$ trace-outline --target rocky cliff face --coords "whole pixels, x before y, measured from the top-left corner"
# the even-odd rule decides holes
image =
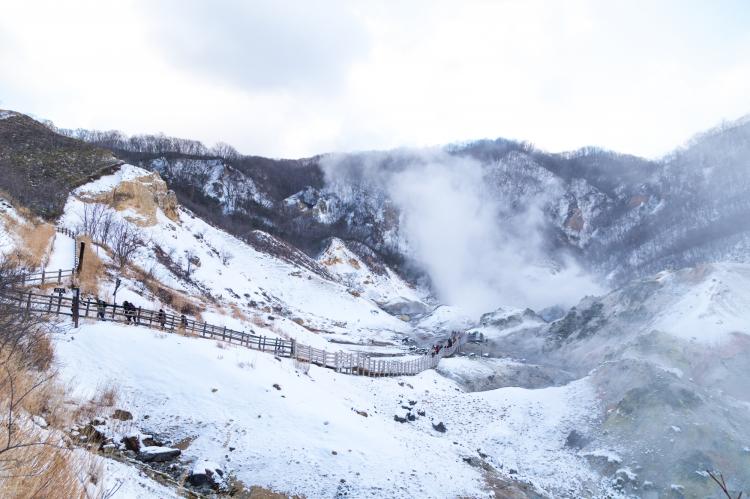
[[[553,261],[562,249],[576,255],[583,266],[614,286],[660,270],[720,260],[743,262],[750,260],[750,123],[744,120],[709,131],[667,157],[655,161],[593,148],[562,154],[548,154],[527,144],[500,139],[479,141],[440,149],[452,158],[467,158],[482,164],[484,189],[511,209],[520,212],[532,205],[539,205],[544,216],[542,227],[544,251]],[[162,136],[126,138],[120,134],[69,132],[112,151],[122,160],[159,172],[181,201],[195,213],[241,237],[260,228],[314,256],[318,254],[332,237],[365,245],[385,262],[407,273],[413,279],[425,273],[410,265],[413,250],[403,229],[403,217],[387,185],[374,173],[406,171],[420,166],[426,151],[399,151],[336,155],[338,161],[346,165],[346,174],[329,170],[330,155],[298,160],[281,160],[233,154],[219,156],[194,141],[181,141]],[[11,115],[0,122],[0,129],[10,130],[17,145],[18,131],[32,126]],[[61,144],[72,139],[60,137]]]
[[[525,145],[502,140],[479,142],[447,150],[454,157],[468,157],[481,163],[487,190],[516,210],[543,200],[545,245],[550,255],[563,248],[574,251],[586,268],[608,278],[615,285],[648,273],[715,260],[748,261],[750,242],[750,125],[743,122],[707,133],[663,160],[653,161],[596,149],[584,149],[570,154],[546,154]],[[329,236],[364,244],[388,262],[403,266],[410,253],[401,226],[400,214],[385,184],[373,180],[372,171],[402,171],[411,167],[409,153],[377,153],[346,156],[347,175],[323,176],[326,158],[315,158],[284,166],[269,160],[250,169],[233,166],[236,160],[171,158],[164,156],[140,162],[162,174],[182,198],[192,198],[194,204],[218,207],[227,226],[262,228],[312,253],[322,250]]]

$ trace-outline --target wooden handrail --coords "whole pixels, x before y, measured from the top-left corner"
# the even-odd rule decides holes
[[[268,352],[281,357],[288,357],[335,370],[341,373],[370,376],[391,376],[414,375],[437,366],[441,358],[452,356],[459,351],[467,339],[463,331],[450,347],[444,347],[435,355],[430,354],[406,361],[393,359],[375,359],[361,353],[330,352],[298,343],[294,340],[267,337],[214,325],[166,312],[160,317],[158,311],[138,307],[135,311],[126,312],[121,305],[106,303],[104,309],[105,320],[132,324],[159,330],[172,331],[239,344],[247,348]],[[0,301],[30,313],[50,314],[64,316],[72,316],[73,299],[59,295],[45,295],[14,288],[0,289]],[[19,284],[23,287],[35,284],[55,283],[61,284],[63,278],[75,275],[74,269],[43,271],[37,273],[23,274],[9,284]],[[100,311],[97,303],[89,298],[79,302],[79,317],[97,319]]]

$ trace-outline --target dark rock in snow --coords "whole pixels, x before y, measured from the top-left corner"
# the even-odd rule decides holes
[[[434,430],[437,431],[441,433],[445,433],[447,430],[443,422],[441,422],[437,424],[438,425],[432,424]]]
[[[139,452],[141,446],[139,437],[136,434],[131,436],[126,436],[121,439],[121,441],[124,445],[127,450],[135,452]]]
[[[142,447],[137,456],[137,459],[144,462],[163,462],[171,460],[178,457],[182,452],[178,449],[168,447],[148,446],[146,447]]]
[[[124,421],[132,420],[133,416],[131,412],[125,410],[117,409],[113,412],[112,418],[114,419]]]
[[[224,491],[228,488],[224,477],[225,473],[218,465],[209,461],[202,461],[194,466],[192,471],[188,477],[188,482],[195,487],[208,487],[216,491]]]
[[[281,390],[281,386],[278,384],[273,384],[273,388],[278,389],[276,390]]]
[[[576,430],[572,430],[569,434],[566,439],[565,446],[571,448],[577,449],[581,449],[587,445],[591,440],[580,433]]]
[[[165,444],[161,441],[150,436],[148,437],[147,437],[142,440],[142,444],[146,446],[160,447],[164,445]]]
[[[407,422],[407,418],[401,417],[397,415],[394,415],[394,420],[400,423],[405,423]]]

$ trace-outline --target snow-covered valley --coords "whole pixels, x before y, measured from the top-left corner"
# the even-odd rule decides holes
[[[379,360],[418,359],[461,334],[470,340],[459,353],[414,376],[356,376],[168,328],[149,329],[85,316],[76,330],[66,319],[55,319],[54,363],[70,404],[84,404],[105,387],[117,393],[116,401],[91,420],[107,443],[101,458],[106,485],[120,497],[163,497],[197,493],[222,496],[239,486],[301,497],[646,497],[714,497],[715,489],[707,471],[724,472],[733,491],[750,485],[750,394],[745,383],[750,373],[750,265],[728,261],[716,261],[633,279],[611,290],[577,285],[590,279],[572,263],[545,261],[538,240],[530,250],[541,263],[526,273],[522,258],[509,260],[517,266],[495,273],[491,259],[478,262],[488,268],[487,283],[516,271],[527,278],[518,299],[537,288],[547,274],[569,294],[564,303],[534,311],[524,303],[500,303],[480,315],[445,300],[429,279],[409,280],[406,273],[360,241],[329,237],[318,252],[303,251],[282,238],[259,229],[233,235],[181,205],[160,174],[128,163],[72,189],[55,228],[3,202],[0,248],[6,258],[28,258],[32,229],[49,235],[37,244],[38,269],[72,269],[82,240],[87,244],[82,269],[75,276],[85,302],[124,303],[269,338],[278,338],[330,352],[353,353]],[[212,488],[188,486],[203,464],[221,472],[222,484]],[[136,243],[128,253],[111,242],[127,228]],[[287,204],[306,210],[305,192],[287,199]],[[154,466],[149,453],[171,453],[164,463]],[[472,281],[458,289],[472,299]],[[85,420],[68,432],[79,439]],[[34,292],[52,294],[52,287],[35,286]],[[548,299],[561,294],[559,290],[539,292]],[[318,218],[332,213],[316,204]],[[113,416],[118,410],[130,416],[124,422]]]

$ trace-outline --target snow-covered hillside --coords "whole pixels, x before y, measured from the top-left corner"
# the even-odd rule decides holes
[[[512,388],[470,394],[432,370],[411,378],[376,379],[346,376],[313,366],[307,374],[296,369],[291,360],[276,361],[274,357],[237,347],[221,347],[212,341],[161,334],[133,327],[104,324],[87,325],[60,338],[56,344],[62,371],[84,398],[102,384],[117,383],[141,430],[174,441],[192,440],[182,456],[187,461],[207,459],[218,463],[247,484],[258,484],[309,497],[490,497],[488,482],[506,477],[528,480],[549,494],[579,496],[588,488],[599,490],[598,479],[582,457],[574,455],[564,445],[570,430],[588,427],[598,415],[596,396],[589,381],[582,380],[562,388],[531,390]],[[400,424],[393,417],[413,413],[417,420]],[[443,434],[432,427],[442,422],[446,429]]]
[[[750,453],[746,451],[750,436],[750,394],[746,381],[750,375],[750,271],[749,265],[721,263],[662,273],[635,281],[603,297],[586,299],[554,323],[519,329],[511,322],[490,340],[489,350],[533,362],[559,374],[551,377],[551,382],[559,382],[570,376],[588,376],[597,388],[600,400],[607,408],[599,431],[584,436],[578,444],[582,454],[606,447],[621,456],[619,464],[627,464],[633,475],[624,472],[618,479],[617,469],[604,461],[597,464],[604,473],[611,473],[624,490],[650,497],[675,485],[688,497],[700,497],[711,493],[712,485],[705,471],[719,469],[732,478],[732,485],[737,491],[750,486]],[[644,487],[648,483],[652,491],[645,495]]]
[[[662,273],[634,281],[602,297],[587,297],[569,311],[517,309],[502,305],[477,321],[457,307],[439,304],[426,290],[411,285],[361,245],[332,237],[315,259],[277,237],[255,229],[239,240],[180,206],[158,174],[126,164],[116,171],[75,189],[57,225],[75,230],[84,228],[95,206],[104,206],[114,221],[136,231],[141,242],[125,266],[106,247],[90,243],[87,250],[98,262],[96,278],[87,283],[83,295],[113,300],[115,279],[122,282],[115,299],[151,309],[162,308],[242,331],[295,340],[321,349],[365,352],[374,356],[407,356],[456,331],[468,331],[477,343],[466,347],[466,356],[441,360],[437,369],[402,378],[370,378],[353,376],[211,340],[85,319],[78,330],[68,328],[54,340],[58,367],[74,398],[86,401],[101,386],[117,386],[121,404],[134,414],[131,422],[106,428],[116,437],[153,435],[166,446],[180,446],[182,453],[172,464],[187,469],[208,461],[244,484],[313,497],[516,497],[708,497],[713,491],[705,469],[722,469],[736,488],[748,486],[749,400],[746,384],[750,362],[750,266],[721,263]],[[43,259],[48,267],[70,268],[75,260],[75,241],[58,232]],[[3,252],[11,256],[21,242],[7,229],[12,221],[23,222],[23,214],[4,204]],[[124,497],[160,496],[161,485],[140,477],[141,489],[123,488]],[[123,463],[106,461],[110,482],[140,476]]]
[[[395,298],[404,294],[414,296],[414,292],[397,278],[373,280],[371,287],[375,296],[362,296],[346,282],[324,272],[324,268],[303,254],[269,235],[258,232],[253,235],[254,245],[248,244],[212,226],[178,206],[172,219],[167,216],[162,207],[143,202],[139,205],[129,204],[118,211],[118,216],[139,226],[145,243],[132,262],[148,273],[153,280],[200,300],[207,308],[201,312],[202,318],[216,324],[241,329],[258,328],[269,336],[282,335],[314,346],[325,345],[327,338],[356,343],[371,339],[390,342],[398,335],[409,331],[404,322],[382,310],[373,298],[382,297]],[[143,191],[150,193],[153,173],[125,164],[116,174],[103,177],[76,190],[66,205],[60,224],[73,229],[81,224],[85,204],[115,197],[123,182],[143,182]],[[151,308],[161,305],[137,280],[125,273],[127,288],[118,293],[118,298]],[[111,282],[102,286],[107,291],[113,290]]]

